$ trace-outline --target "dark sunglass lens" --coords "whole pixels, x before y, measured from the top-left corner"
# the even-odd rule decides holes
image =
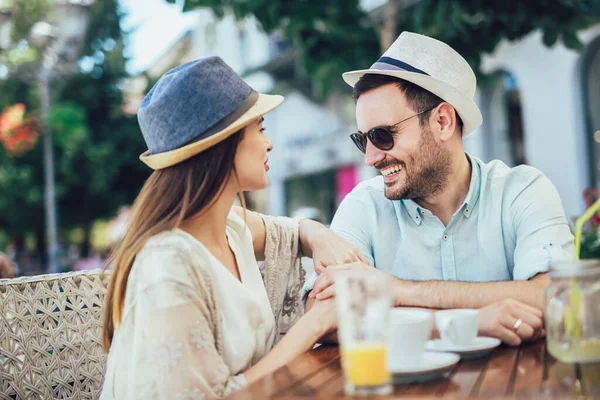
[[[365,153],[366,149],[366,136],[361,134],[355,133],[351,134],[351,138],[354,143],[359,150],[364,153]]]
[[[375,128],[371,130],[369,137],[374,146],[382,150],[389,150],[394,146],[393,136],[392,132],[388,128],[378,127],[380,128]]]

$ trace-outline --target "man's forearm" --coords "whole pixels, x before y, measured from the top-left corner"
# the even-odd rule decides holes
[[[544,309],[544,292],[548,284],[548,278],[544,273],[528,281],[475,282],[435,281],[405,281],[397,279],[393,282],[393,298],[396,306],[424,307],[437,309],[460,308],[479,308],[506,299],[514,299],[530,305],[542,310]]]

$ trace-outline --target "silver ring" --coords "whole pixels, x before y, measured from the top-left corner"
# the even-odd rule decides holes
[[[520,319],[518,319],[513,326],[513,330],[516,331],[517,331],[522,324],[522,320]]]

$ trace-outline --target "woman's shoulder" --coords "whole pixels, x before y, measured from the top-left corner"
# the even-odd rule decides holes
[[[151,237],[137,255],[133,266],[132,273],[144,286],[166,281],[174,281],[189,285],[201,278],[206,278],[208,258],[200,249],[195,240],[186,233],[177,229],[165,231]]]
[[[227,219],[227,226],[235,230],[241,236],[246,233],[248,228],[244,213],[244,208],[233,206],[229,212]]]
[[[136,257],[139,259],[144,258],[157,258],[161,259],[174,257],[183,258],[194,250],[194,244],[190,235],[178,229],[174,229],[169,231],[164,231],[153,236],[148,239]]]

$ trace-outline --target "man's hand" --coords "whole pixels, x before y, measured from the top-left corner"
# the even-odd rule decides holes
[[[319,276],[315,282],[313,289],[309,294],[309,298],[315,298],[319,300],[323,300],[331,297],[335,295],[334,286],[334,275],[341,272],[356,271],[356,272],[363,271],[374,271],[379,273],[383,273],[365,262],[357,261],[341,265],[332,265],[326,268]]]
[[[519,346],[522,342],[533,341],[545,336],[545,331],[543,327],[543,313],[539,310],[516,300],[507,299],[481,308],[479,318],[479,334],[485,336],[490,336],[498,338],[510,346]],[[519,319],[522,323],[518,323]]]

